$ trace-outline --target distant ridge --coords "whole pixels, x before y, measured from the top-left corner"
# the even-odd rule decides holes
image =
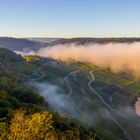
[[[6,37],[0,37],[0,46],[1,48],[5,48],[16,51],[19,50],[23,50],[27,48],[34,49],[36,49],[40,44],[29,40],[27,39],[18,38]]]
[[[116,43],[127,43],[140,42],[140,38],[68,38],[70,39],[66,38],[22,38],[4,37],[0,37],[0,48],[6,48],[15,51],[21,51],[26,49],[33,50],[37,50],[41,48],[42,47],[53,46],[58,45],[62,45],[74,43],[78,45],[98,44]]]
[[[127,43],[140,42],[140,38],[71,38],[69,39],[60,39],[50,43],[51,47],[52,46],[60,44],[66,44],[75,43],[81,45],[93,43],[103,44],[110,43]]]
[[[39,38],[35,37],[37,38],[26,38],[32,41],[35,41],[45,43],[50,43],[61,39],[63,38]]]

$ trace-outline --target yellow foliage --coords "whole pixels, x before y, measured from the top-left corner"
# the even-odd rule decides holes
[[[80,128],[79,127],[75,125],[71,125],[64,119],[62,117],[54,116],[54,114],[47,112],[42,112],[36,113],[32,115],[26,114],[28,113],[24,110],[20,109],[15,112],[8,129],[8,125],[4,122],[0,122],[0,140],[82,140],[80,139],[85,140],[83,139],[90,140],[95,140],[95,135],[92,134],[92,133],[86,136],[86,138],[81,138],[82,134],[81,136]],[[54,122],[55,120],[57,123],[57,128]]]
[[[28,56],[24,56],[24,57],[27,62],[32,62],[40,60],[39,59],[39,57],[35,55],[26,55]]]
[[[53,132],[52,123],[53,123],[52,118],[52,114],[48,113],[49,112],[37,113],[31,116],[27,116],[25,111],[21,110],[16,112],[14,118],[12,120],[10,127],[10,133],[8,137],[9,140],[31,140],[29,139],[36,140],[44,140],[46,136],[47,137]]]

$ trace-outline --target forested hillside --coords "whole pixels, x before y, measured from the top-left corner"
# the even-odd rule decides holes
[[[26,140],[31,140],[29,139],[38,140],[58,140],[56,139],[65,140],[93,140],[98,139],[94,130],[90,129],[86,129],[81,126],[77,121],[67,119],[55,113],[52,113],[48,107],[47,101],[34,90],[29,86],[30,81],[33,82],[34,80],[39,78],[41,74],[38,69],[39,69],[38,65],[34,65],[34,64],[26,61],[25,59],[9,50],[1,48],[0,51],[0,140],[20,140],[18,139]]]

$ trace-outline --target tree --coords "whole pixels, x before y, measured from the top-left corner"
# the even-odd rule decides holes
[[[10,129],[10,135],[8,137],[9,140],[21,140],[19,139],[26,140],[32,139],[35,140],[43,140],[52,135],[53,130],[52,123],[53,123],[52,118],[52,114],[48,112],[36,113],[28,117],[25,110],[20,110],[16,112],[14,117],[11,122]]]

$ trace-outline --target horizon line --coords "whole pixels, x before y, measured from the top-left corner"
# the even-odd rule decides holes
[[[7,38],[5,37],[10,38],[53,38],[66,39],[79,38],[140,38],[140,36],[106,36],[102,37],[96,36],[97,37],[93,36],[94,37],[90,36],[86,36],[72,37],[64,37],[50,36],[26,36],[22,37],[14,36],[1,36],[0,34],[0,38],[4,37]]]

